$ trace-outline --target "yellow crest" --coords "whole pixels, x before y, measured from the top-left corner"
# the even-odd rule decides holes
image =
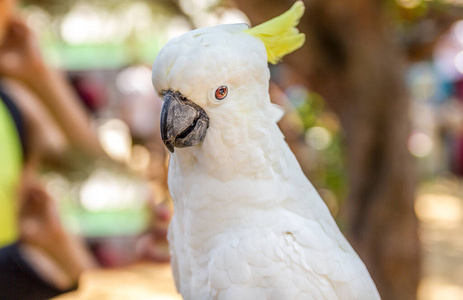
[[[258,38],[264,43],[267,51],[268,61],[273,64],[278,63],[282,57],[300,48],[305,43],[305,35],[296,28],[304,12],[305,8],[302,1],[297,1],[288,11],[283,14],[257,26],[249,29],[244,32]]]

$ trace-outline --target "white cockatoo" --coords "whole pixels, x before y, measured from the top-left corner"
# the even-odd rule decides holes
[[[152,79],[157,92],[163,99],[161,118],[161,132],[164,143],[171,152],[168,183],[175,209],[169,228],[169,238],[173,272],[177,289],[185,299],[199,300],[210,299],[369,299],[380,299],[377,290],[365,266],[340,231],[323,201],[305,176],[276,123],[282,115],[281,109],[270,103],[268,90],[270,74],[267,61],[275,63],[284,55],[300,47],[305,40],[295,27],[304,11],[303,2],[297,2],[289,11],[278,17],[251,29],[245,23],[197,29],[170,40],[162,49],[155,60]]]

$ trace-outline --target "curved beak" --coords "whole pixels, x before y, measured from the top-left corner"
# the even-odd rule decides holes
[[[174,152],[174,147],[187,147],[196,145],[202,142],[205,138],[207,129],[209,126],[209,118],[205,111],[198,105],[184,97],[180,92],[169,90],[163,94],[163,103],[161,113],[161,136],[164,143],[170,152]]]

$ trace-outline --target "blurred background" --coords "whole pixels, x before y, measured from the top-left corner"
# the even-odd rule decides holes
[[[271,67],[272,79],[270,90],[272,101],[285,107],[287,113],[279,124],[306,174],[318,190],[343,231],[367,265],[384,299],[463,299],[463,105],[463,0],[306,0],[306,12],[299,27],[308,39],[303,48],[285,58],[283,63]],[[168,264],[137,264],[137,247],[143,247],[139,237],[153,229],[152,216],[158,204],[172,212],[166,181],[168,155],[160,139],[159,128],[160,101],[152,89],[150,68],[158,52],[168,40],[194,28],[229,23],[259,24],[287,10],[294,1],[274,0],[116,0],[96,1],[28,0],[21,3],[21,14],[38,37],[46,61],[63,70],[91,116],[101,144],[108,156],[128,167],[127,173],[99,161],[83,172],[66,172],[56,165],[41,171],[47,190],[57,199],[61,218],[67,229],[83,237],[102,266],[110,267],[112,271],[93,271],[83,275],[80,289],[62,299],[176,299]]]

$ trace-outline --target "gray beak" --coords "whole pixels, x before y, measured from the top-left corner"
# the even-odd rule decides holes
[[[209,126],[209,118],[205,111],[198,105],[184,97],[180,92],[169,90],[163,94],[163,104],[161,112],[161,136],[164,143],[170,152],[174,152],[174,147],[180,147],[178,148],[193,146],[202,142],[205,138],[207,129]]]

